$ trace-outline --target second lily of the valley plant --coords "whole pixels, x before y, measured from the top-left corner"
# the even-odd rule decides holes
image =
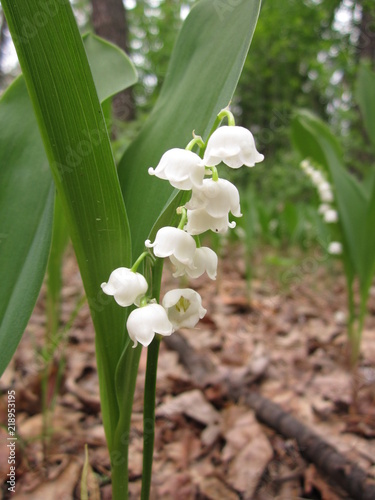
[[[160,305],[149,293],[150,287],[143,275],[137,272],[138,267],[145,258],[169,258],[175,267],[174,277],[186,275],[191,278],[197,278],[205,273],[212,279],[216,279],[218,257],[212,249],[200,246],[199,235],[209,230],[219,233],[224,233],[237,224],[229,221],[229,211],[236,217],[241,216],[239,191],[232,183],[219,177],[217,165],[224,163],[231,168],[237,169],[244,165],[251,167],[263,160],[264,156],[257,151],[254,139],[250,131],[242,127],[236,126],[233,115],[227,108],[219,113],[212,132],[206,142],[199,136],[193,134],[193,138],[185,149],[174,148],[166,152],[155,169],[149,168],[149,174],[170,182],[172,186],[180,190],[191,191],[191,199],[183,206],[179,207],[177,211],[181,218],[177,228],[169,226],[159,229],[153,242],[145,240],[146,249],[137,259],[131,269],[123,267],[113,270],[108,281],[101,285],[103,292],[114,297],[115,301],[122,307],[137,306],[129,315],[126,326],[134,348],[139,343],[148,347],[156,334],[161,336],[170,335],[181,327],[194,328],[198,322],[206,313],[200,295],[191,288],[170,290],[164,296]],[[226,116],[228,120],[228,125],[217,128]],[[199,148],[198,154],[192,151],[195,145]]]

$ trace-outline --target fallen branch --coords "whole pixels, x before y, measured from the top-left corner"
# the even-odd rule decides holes
[[[354,500],[375,500],[375,483],[369,479],[364,470],[346,458],[335,448],[320,437],[314,432],[291,415],[283,410],[280,406],[252,391],[245,387],[238,384],[238,380],[232,381],[229,376],[223,383],[226,387],[225,396],[235,401],[240,398],[248,406],[254,410],[257,418],[280,434],[287,438],[296,439],[301,455],[308,461],[312,463],[334,482],[348,493]],[[212,373],[212,367],[207,358],[196,353],[187,340],[183,337],[175,333],[172,337],[165,337],[165,342],[169,348],[178,352],[180,361],[192,375],[197,385],[204,386]]]
[[[364,470],[346,458],[335,448],[320,437],[314,432],[291,415],[285,412],[281,407],[269,400],[253,392],[247,392],[244,398],[245,403],[255,411],[257,419],[275,430],[280,434],[287,438],[292,438],[296,440],[301,454],[306,460],[312,463],[349,494],[351,498],[358,500],[375,500],[375,483],[370,482],[367,475]]]

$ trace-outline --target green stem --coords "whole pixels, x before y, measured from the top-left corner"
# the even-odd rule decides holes
[[[49,411],[47,399],[48,397],[48,382],[49,370],[50,364],[48,360],[45,360],[45,364],[43,368],[42,381],[41,387],[42,391],[42,440],[43,456],[43,460],[45,471],[46,477],[48,474],[48,458],[49,436]]]
[[[156,384],[158,355],[161,337],[157,334],[148,348],[147,364],[146,371],[144,399],[144,414],[143,453],[143,462],[142,481],[141,500],[148,500],[150,492],[152,473],[154,443],[155,425],[155,406]],[[163,260],[159,259],[155,264],[152,270],[152,296],[159,301],[160,297],[161,280],[163,269]]]
[[[357,364],[358,359],[359,355],[363,329],[364,325],[364,321],[366,314],[366,306],[368,294],[364,294],[361,298],[360,308],[357,327],[355,331],[353,331],[351,345],[351,365],[353,366]]]
[[[150,257],[151,259],[153,258],[151,254],[147,251],[145,251],[139,256],[133,265],[130,270],[135,273],[140,265],[146,257]]]
[[[196,136],[193,131],[193,138],[188,144],[185,149],[191,151],[195,145],[198,145],[200,149],[204,148],[205,146],[205,144],[201,136]]]
[[[181,219],[179,225],[178,224],[178,229],[183,229],[186,224],[187,220],[187,211],[184,207],[180,207],[176,210],[181,214]],[[160,294],[160,289],[159,292]]]
[[[130,348],[130,339],[120,360],[116,374],[116,391],[118,396],[120,409],[120,418],[115,432],[114,437],[110,451],[110,455],[112,475],[112,496],[113,500],[128,500],[128,451],[129,447],[132,407],[137,377],[139,361],[142,350],[140,345],[134,349]]]
[[[194,235],[194,239],[196,243],[196,247],[199,248],[201,248],[201,241],[199,235]]]
[[[218,117],[221,121],[222,120],[226,117],[228,121],[228,126],[235,126],[235,120],[233,115],[227,107],[220,111],[219,115],[218,113]]]
[[[354,299],[353,279],[347,279],[348,291],[348,308],[349,312],[348,325],[348,333],[350,348],[350,365],[352,369],[356,365],[358,356],[358,345],[357,339],[358,335],[356,329],[356,311]]]
[[[142,481],[141,500],[149,500],[151,484],[154,446],[155,424],[155,408],[156,388],[157,370],[158,358],[161,336],[156,336],[148,348],[144,398],[144,413],[143,417],[144,429],[144,436],[143,440],[144,444],[143,451],[143,468]]]
[[[209,166],[211,167],[206,167],[206,171],[211,171],[212,179],[215,183],[216,182],[219,180],[219,176],[218,171],[216,166]]]
[[[120,418],[115,433],[110,451],[110,455],[112,472],[112,496],[113,500],[128,500],[128,454],[130,434],[132,407],[138,370],[139,361],[142,350],[141,344],[136,349],[130,348],[130,339],[119,362],[116,373],[116,391],[120,412]],[[144,274],[148,283],[151,283],[151,292],[152,296],[159,300],[163,263],[163,259],[154,261],[153,266],[144,266]]]

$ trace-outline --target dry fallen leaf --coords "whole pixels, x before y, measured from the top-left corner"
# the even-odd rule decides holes
[[[186,392],[176,397],[171,399],[156,409],[156,416],[168,418],[178,414],[183,414],[202,424],[208,425],[220,422],[220,414],[210,403],[209,404],[200,390],[191,390],[193,391]]]
[[[16,493],[11,497],[15,500],[70,500],[74,498],[73,493],[81,472],[82,466],[77,460],[72,459],[58,477],[51,481],[46,481],[33,490],[26,493]]]
[[[223,460],[229,463],[228,476],[227,481],[232,487],[247,498],[251,499],[266,468],[273,455],[273,450],[267,438],[252,412],[247,411],[231,422],[231,426],[223,431],[223,436],[226,442],[222,455]]]

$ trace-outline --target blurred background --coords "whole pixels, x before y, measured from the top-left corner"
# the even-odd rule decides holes
[[[295,108],[306,108],[315,112],[329,125],[342,144],[347,166],[360,178],[366,177],[373,159],[368,138],[362,126],[358,108],[352,96],[359,62],[366,59],[374,68],[375,56],[375,10],[372,0],[289,0],[283,3],[276,0],[264,0],[255,34],[232,105],[238,124],[249,128],[255,136],[258,150],[265,155],[265,161],[250,171],[245,168],[225,173],[240,187],[244,218],[237,220],[237,230],[229,237],[246,241],[250,256],[254,245],[285,249],[291,246],[305,249],[328,241],[327,228],[317,210],[320,201],[311,182],[298,167],[301,159],[293,147],[290,136],[290,124]],[[139,83],[115,98],[113,104],[113,133],[115,154],[117,159],[137,133],[152,109],[164,80],[175,40],[180,26],[195,2],[190,0],[74,0],[72,2],[82,32],[90,30],[120,46],[129,54],[139,72]],[[4,90],[9,83],[19,72],[17,60],[3,13],[0,10],[0,91]],[[279,253],[270,260],[282,266],[284,261]],[[225,14],[225,2],[217,1]]]

